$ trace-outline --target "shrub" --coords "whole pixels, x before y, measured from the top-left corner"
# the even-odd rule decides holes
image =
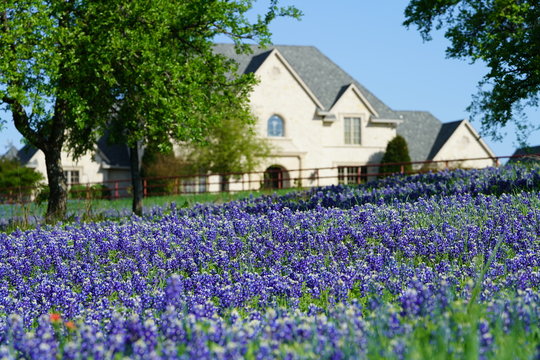
[[[17,160],[13,160],[0,158],[0,202],[7,201],[13,201],[28,200],[36,189],[39,182],[43,180],[43,175],[33,169],[22,166]]]
[[[403,163],[412,161],[409,155],[408,146],[406,140],[402,136],[398,135],[389,142],[387,146],[386,151],[381,161],[381,164]],[[407,165],[382,165],[379,170],[379,173],[388,175],[388,174],[401,172],[403,166],[403,171],[407,173],[412,171],[412,164],[405,164]]]

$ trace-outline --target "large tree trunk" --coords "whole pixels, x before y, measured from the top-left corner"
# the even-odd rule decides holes
[[[67,210],[67,198],[68,192],[66,180],[61,162],[61,150],[53,149],[48,149],[45,153],[46,166],[49,189],[50,193],[49,194],[46,219],[49,222],[64,218]]]
[[[39,131],[34,130],[30,125],[30,120],[21,103],[11,98],[5,97],[2,100],[10,105],[10,109],[12,113],[15,127],[32,145],[43,151],[45,155],[48,183],[50,191],[48,201],[47,211],[45,216],[48,223],[64,218],[66,214],[67,204],[67,186],[61,162],[61,153],[65,138],[65,114],[66,102],[58,99],[55,104],[55,114],[51,120],[51,125],[42,127]]]
[[[142,162],[142,154],[143,150],[140,141],[134,146],[130,147],[130,165],[133,193],[132,212],[142,217],[143,197],[143,187],[141,174]]]

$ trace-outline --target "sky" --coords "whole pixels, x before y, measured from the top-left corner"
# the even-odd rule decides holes
[[[487,68],[481,63],[470,64],[469,60],[447,59],[444,53],[449,44],[441,32],[434,32],[432,41],[424,42],[415,27],[408,29],[402,25],[407,0],[295,0],[281,0],[281,5],[294,5],[304,13],[300,21],[288,18],[279,18],[271,24],[272,42],[278,45],[308,45],[316,47],[392,109],[397,110],[418,110],[429,111],[444,123],[471,117],[466,110],[477,90],[477,84],[487,72]],[[484,136],[486,142],[497,156],[510,156],[519,145],[516,140],[515,130],[511,125],[504,129],[501,143]],[[6,152],[9,143],[21,148],[21,136],[13,126],[10,113],[0,113],[0,119],[7,121],[0,135],[0,154]],[[538,109],[528,109],[526,112],[530,120],[538,124],[540,116]],[[540,131],[529,134],[528,145],[540,145]],[[259,0],[252,13],[263,13],[268,1]],[[473,119],[472,125],[480,132],[480,124]]]

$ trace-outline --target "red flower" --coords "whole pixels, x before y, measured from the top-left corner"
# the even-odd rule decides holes
[[[64,323],[66,324],[65,325],[67,329],[72,330],[72,331],[76,329],[76,326],[74,322],[72,321],[68,321]]]
[[[62,319],[61,315],[58,313],[51,313],[49,316],[51,322],[54,323],[60,322]]]

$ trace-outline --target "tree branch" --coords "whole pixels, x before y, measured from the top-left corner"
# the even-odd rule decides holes
[[[31,143],[35,146],[41,149],[46,143],[42,137],[34,130],[30,127],[30,120],[26,112],[20,102],[6,95],[2,96],[2,102],[9,104],[12,115],[14,124],[18,131]]]

